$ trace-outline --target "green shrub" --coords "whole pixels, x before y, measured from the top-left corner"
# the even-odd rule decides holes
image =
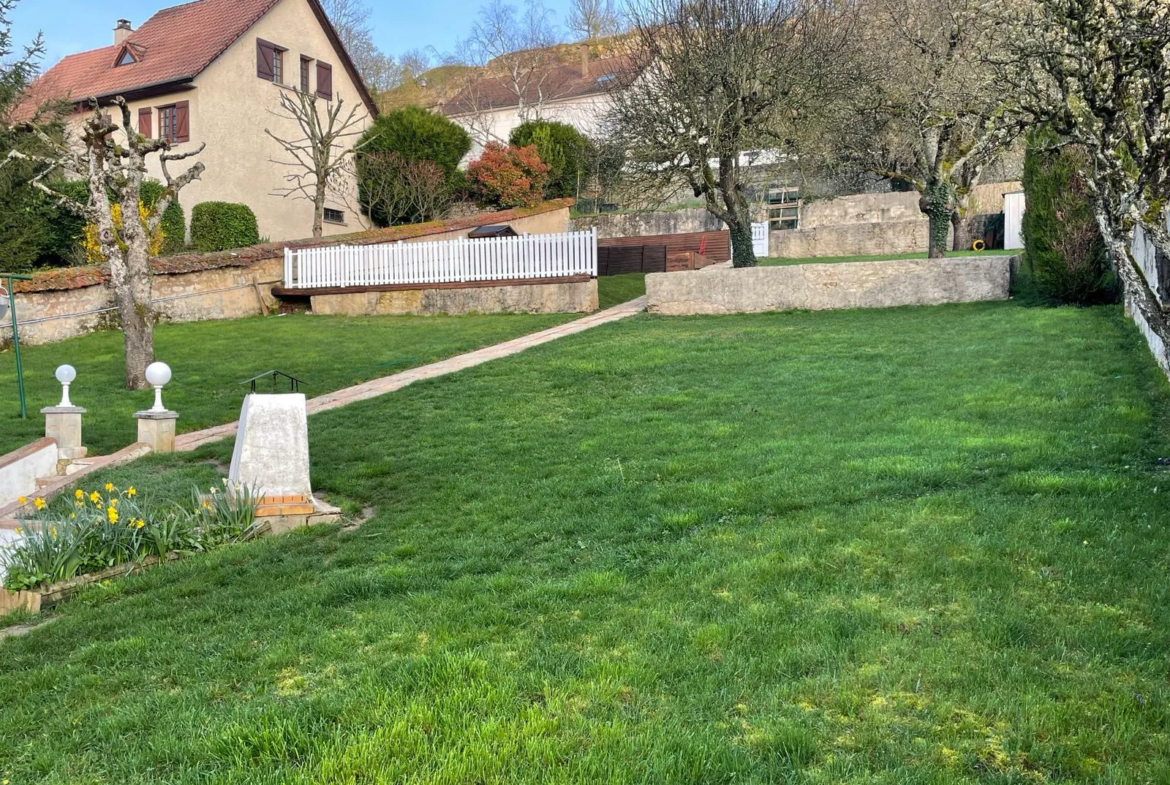
[[[161,227],[164,235],[162,254],[169,255],[183,252],[186,247],[186,223],[184,211],[178,200],[173,200],[166,209],[162,217]],[[140,192],[140,199],[148,208],[152,208],[161,198],[165,189],[161,182],[150,180],[145,180],[142,185]]]
[[[549,168],[544,194],[546,198],[574,197],[581,191],[588,176],[590,159],[594,156],[594,145],[574,127],[563,123],[544,120],[529,120],[513,130],[508,141],[515,147],[535,146],[540,158]]]
[[[1084,172],[1090,163],[1083,149],[1071,146],[1054,147],[1055,139],[1049,133],[1037,132],[1030,137],[1024,165],[1023,181],[1027,202],[1022,229],[1025,248],[1023,271],[1040,299],[1050,304],[1090,305],[1116,301],[1118,289],[1106,248],[1090,206]]]
[[[258,244],[260,239],[256,217],[249,206],[242,204],[219,202],[205,202],[196,205],[192,210],[191,225],[191,246],[199,252],[212,252],[245,247]]]
[[[431,161],[440,165],[449,178],[454,174],[460,162],[470,149],[471,139],[462,127],[445,117],[415,106],[408,106],[382,114],[363,135],[361,142],[363,153],[391,152],[396,153],[407,161]]]

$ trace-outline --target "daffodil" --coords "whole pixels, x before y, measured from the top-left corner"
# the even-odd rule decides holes
[[[76,499],[80,500],[84,498],[85,495],[83,489],[76,489],[74,494]]]
[[[136,490],[132,485],[126,492],[127,497],[132,497],[138,495]]]
[[[27,497],[23,496],[20,496],[17,501],[22,505],[27,503]]]
[[[22,535],[24,530],[20,527],[18,527],[14,529],[15,534],[18,535]]]
[[[110,524],[114,524],[117,523],[119,517],[116,509],[112,505],[107,509],[106,513]]]
[[[108,482],[105,486],[105,490],[108,492],[114,491],[115,487],[113,484]]]
[[[89,494],[89,500],[96,504],[100,502],[101,498],[100,494],[96,491]]]
[[[50,530],[51,537],[55,539],[57,536],[57,528],[56,526],[52,526]]]
[[[45,508],[46,504],[45,500],[42,498],[36,498],[34,501],[34,505],[37,510],[42,510]]]
[[[140,518],[135,523],[135,528],[139,529],[143,528],[145,524],[144,520]]]

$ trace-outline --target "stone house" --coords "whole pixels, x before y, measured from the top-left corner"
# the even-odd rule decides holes
[[[375,104],[318,0],[198,0],[159,11],[136,30],[128,20],[117,20],[112,45],[64,57],[33,84],[24,112],[49,99],[69,99],[75,108],[67,123],[74,134],[88,115],[93,97],[103,106],[111,106],[116,96],[125,97],[138,132],[152,138],[169,138],[176,153],[207,145],[198,158],[207,167],[201,178],[183,190],[180,199],[189,219],[194,205],[208,200],[246,203],[256,214],[261,236],[276,241],[308,237],[312,227],[312,203],[280,193],[292,168],[279,162],[287,158],[265,129],[288,141],[303,137],[296,121],[279,115],[282,91],[301,91],[318,96],[318,100],[358,107],[363,131],[377,114]],[[342,182],[327,200],[325,232],[330,236],[367,228],[357,205],[356,182]],[[162,180],[157,157],[152,158],[149,176]]]

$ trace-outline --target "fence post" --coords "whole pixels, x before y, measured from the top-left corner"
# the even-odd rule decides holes
[[[598,276],[598,247],[597,228],[595,224],[591,229],[590,248],[591,257],[590,266],[592,278]]]

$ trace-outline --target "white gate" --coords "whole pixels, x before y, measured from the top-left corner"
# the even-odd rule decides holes
[[[1022,221],[1026,206],[1025,194],[1021,191],[1004,194],[1004,210],[1005,222],[1004,229],[1005,235],[1004,246],[1005,250],[1018,250],[1024,247],[1022,236]]]
[[[767,257],[769,254],[769,225],[766,221],[759,223],[753,223],[751,227],[752,233],[753,252],[758,257]]]

